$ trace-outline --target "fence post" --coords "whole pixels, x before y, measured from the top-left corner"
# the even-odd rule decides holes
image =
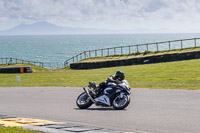
[[[116,48],[114,48],[114,55],[116,55]]]
[[[69,61],[65,62],[64,67],[68,67],[68,62]]]
[[[8,64],[7,61],[7,57],[6,60],[6,64]]]
[[[158,43],[156,43],[157,47],[157,53],[159,51],[158,47]]]
[[[109,47],[108,49],[108,57],[109,55]]]
[[[10,58],[8,62],[8,64],[12,64],[12,58]]]
[[[182,39],[181,42],[181,49],[183,49]]]
[[[169,52],[170,50],[170,40],[169,42]]]
[[[95,50],[95,57],[97,57],[97,50]]]
[[[89,58],[91,58],[91,52],[89,50]]]
[[[148,50],[148,44],[146,44],[147,52]]]
[[[73,64],[74,62],[74,56],[73,58]]]
[[[131,53],[130,46],[129,47],[129,55]]]
[[[136,45],[137,47],[137,54],[139,52],[138,45]]]
[[[122,45],[121,47],[121,54],[123,54]]]
[[[196,38],[194,38],[195,46],[196,48]]]
[[[78,55],[76,56],[77,58],[77,63],[78,61]]]
[[[103,49],[101,49],[101,56],[103,56]]]

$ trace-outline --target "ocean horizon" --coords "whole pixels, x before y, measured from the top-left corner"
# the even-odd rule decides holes
[[[11,36],[0,36],[0,58],[11,58],[9,57],[16,58],[26,60],[43,62],[51,64],[51,68],[54,68],[63,66],[65,60],[66,60],[84,51],[106,48],[122,46],[131,45],[136,45],[140,44],[157,42],[183,39],[196,38],[200,37],[200,33],[163,33],[161,34],[113,34],[91,35],[26,35],[28,36],[23,35]],[[148,50],[151,51],[151,49]]]

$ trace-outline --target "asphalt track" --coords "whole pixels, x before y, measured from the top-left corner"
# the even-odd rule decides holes
[[[41,87],[33,88],[35,87],[21,88],[12,87],[8,88],[0,87],[0,114],[23,117],[43,119],[64,122],[71,122],[88,125],[93,125],[104,128],[108,129],[112,129],[122,131],[130,131],[134,132],[140,131],[150,133],[200,133],[200,91],[194,90],[175,90],[153,89],[132,89],[131,102],[127,109],[119,111],[114,110],[111,108],[104,108],[93,106],[86,110],[81,110],[76,107],[75,101],[78,95],[83,91],[82,88],[68,87],[55,87],[51,88],[45,87]]]

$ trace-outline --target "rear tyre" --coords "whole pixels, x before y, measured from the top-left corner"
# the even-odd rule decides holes
[[[81,93],[78,97],[76,101],[77,106],[81,109],[86,109],[92,105],[93,103],[85,92]]]
[[[114,98],[113,103],[113,108],[116,110],[120,110],[124,109],[129,105],[130,101],[130,96],[128,95],[123,95],[123,98],[120,97],[120,95],[118,95]]]

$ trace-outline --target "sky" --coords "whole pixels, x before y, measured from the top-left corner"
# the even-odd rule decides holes
[[[139,31],[145,30],[151,32],[200,32],[200,0],[0,0],[0,31],[8,29],[22,23],[26,24],[30,24],[41,21],[44,21],[61,26],[70,27],[95,28],[101,29],[124,30],[132,30]]]

